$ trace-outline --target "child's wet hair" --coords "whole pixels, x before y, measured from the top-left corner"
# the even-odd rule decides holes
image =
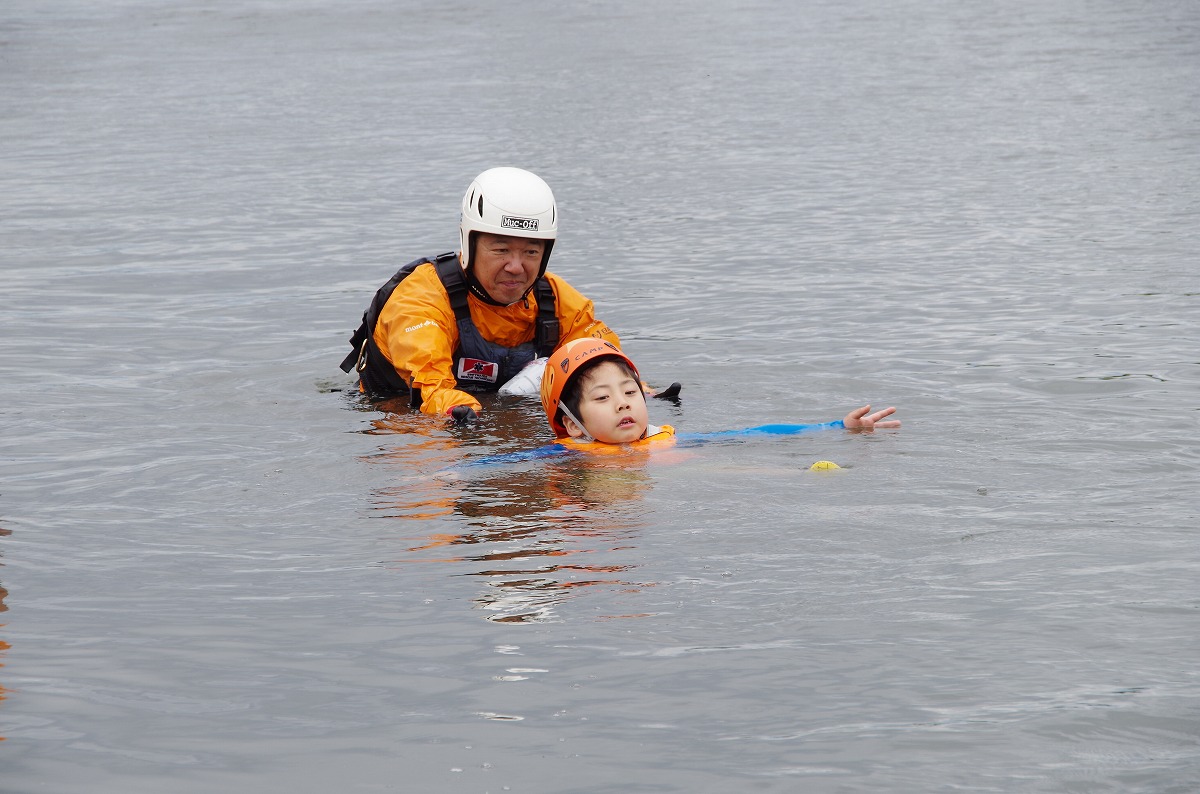
[[[608,362],[615,364],[624,374],[640,384],[639,376],[636,370],[625,360],[621,357],[608,355],[598,357],[585,363],[579,367],[564,387],[560,397],[560,405],[564,406],[575,416],[579,416],[579,405],[586,382],[590,379],[592,371],[601,364]],[[563,415],[560,407],[556,418],[561,424]]]

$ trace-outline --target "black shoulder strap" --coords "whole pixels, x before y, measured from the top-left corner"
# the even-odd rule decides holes
[[[408,263],[402,267],[382,286],[378,289],[367,309],[364,311],[361,324],[350,337],[351,350],[340,365],[342,370],[348,373],[357,366],[360,370],[368,344],[373,336],[379,316],[384,306],[400,282],[414,271],[420,265],[430,261],[440,266],[445,261],[457,261],[457,255],[453,252],[447,252],[432,258],[421,258]]]
[[[363,316],[363,323],[350,339],[353,348],[340,367],[347,373],[361,360],[362,354],[371,338],[380,313],[398,284],[418,266],[426,262],[435,264],[439,279],[447,292],[450,304],[457,320],[471,319],[468,297],[468,286],[456,253],[451,251],[439,255],[431,259],[419,259],[404,266],[377,293],[371,305]],[[535,342],[538,357],[547,357],[557,348],[560,336],[560,327],[556,310],[556,296],[548,280],[542,277],[535,282],[534,293],[538,308]]]
[[[547,357],[556,349],[560,335],[560,327],[556,311],[556,298],[552,287],[547,279],[541,277],[535,282],[534,292],[538,307],[538,313],[535,340],[538,356]],[[438,257],[435,263],[437,268],[439,277],[446,290],[457,321],[471,318],[468,300],[468,286],[456,254],[452,252]]]
[[[556,311],[556,300],[552,286],[546,278],[540,276],[535,285],[535,292],[538,308],[537,326],[535,335],[536,355],[540,357],[547,357],[551,355],[558,345],[560,334],[560,326]]]
[[[454,252],[448,252],[437,257],[434,261],[440,281],[447,292],[450,304],[458,321],[471,318],[468,300],[468,286],[457,256]]]

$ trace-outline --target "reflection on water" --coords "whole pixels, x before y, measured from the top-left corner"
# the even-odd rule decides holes
[[[512,623],[542,622],[553,619],[556,605],[599,588],[635,591],[650,585],[629,580],[629,572],[638,566],[630,563],[638,532],[645,524],[639,501],[652,484],[642,468],[626,469],[582,458],[547,466],[542,471],[528,470],[489,477],[485,482],[460,482],[465,489],[455,501],[455,512],[468,520],[469,530],[450,537],[443,535],[409,551],[418,552],[435,547],[451,547],[461,553],[448,559],[483,564],[480,570],[466,572],[485,581],[486,591],[475,600],[492,621]],[[617,561],[580,561],[579,555],[617,554]]]
[[[473,602],[495,623],[530,623],[556,621],[555,609],[565,601],[599,589],[636,591],[653,584],[631,580],[631,551],[646,520],[642,497],[652,486],[645,453],[611,458],[573,457],[545,462],[471,469],[444,469],[465,458],[470,447],[443,427],[435,428],[421,417],[389,415],[372,423],[375,432],[405,434],[405,441],[380,453],[372,462],[396,465],[400,471],[396,485],[373,493],[373,509],[386,517],[425,522],[437,519],[398,562],[446,565],[449,575],[477,577],[485,587]]]

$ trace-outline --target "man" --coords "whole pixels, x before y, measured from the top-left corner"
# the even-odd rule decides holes
[[[501,167],[485,171],[474,180],[464,195],[460,221],[460,251],[408,264],[380,291],[351,342],[355,349],[343,364],[344,371],[355,365],[363,392],[375,397],[405,395],[426,414],[449,416],[461,424],[475,419],[482,406],[472,393],[496,390],[536,357],[547,356],[560,344],[586,337],[608,340],[619,347],[619,336],[595,318],[593,303],[546,268],[557,234],[557,207],[549,186],[540,177],[519,168]]]

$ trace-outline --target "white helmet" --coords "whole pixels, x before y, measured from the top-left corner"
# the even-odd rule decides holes
[[[540,177],[526,170],[510,167],[498,167],[487,170],[475,178],[464,195],[460,220],[460,240],[463,268],[469,267],[473,246],[472,233],[481,232],[509,236],[546,240],[540,274],[544,274],[551,250],[557,235],[557,209],[552,191]]]

